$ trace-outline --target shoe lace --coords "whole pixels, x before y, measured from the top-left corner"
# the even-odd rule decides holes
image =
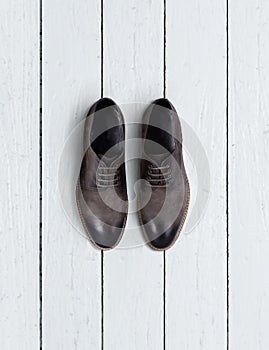
[[[168,165],[158,167],[154,165],[149,165],[147,179],[152,186],[158,187],[162,187],[166,185],[169,181],[171,178],[171,171],[170,164],[166,164]]]
[[[118,167],[109,166],[100,166],[102,167],[98,167],[97,176],[96,182],[98,187],[114,187],[119,185],[120,173],[120,172]]]

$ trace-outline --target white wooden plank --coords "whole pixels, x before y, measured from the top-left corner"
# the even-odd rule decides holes
[[[105,350],[136,349],[158,350],[163,349],[163,254],[152,250],[146,246],[138,227],[137,217],[134,213],[129,215],[128,221],[123,240],[117,249],[104,254],[104,346]],[[123,2],[115,0],[104,0],[104,95],[111,97],[122,106],[126,122],[141,122],[146,103],[162,96],[163,90],[163,3],[159,1],[128,0]],[[127,171],[129,190],[129,196],[132,191],[131,186],[137,175],[138,168],[133,163],[129,163]],[[126,129],[132,134],[130,126]],[[139,247],[135,248],[136,243]]]
[[[1,164],[0,187],[1,198],[0,215],[0,326],[1,349],[5,350],[14,349],[26,350],[39,348],[39,211],[39,149],[38,145],[39,133],[39,56],[38,45],[39,39],[38,2],[20,0],[15,2],[4,0],[0,4],[0,17],[1,27],[0,31],[1,45],[0,76],[0,110],[1,120],[0,137],[1,141],[0,156]]]
[[[71,221],[65,215],[64,211],[66,203],[62,206],[58,186],[58,180],[60,184],[68,178],[67,174],[58,179],[59,163],[62,161],[61,154],[64,145],[74,127],[81,121],[90,105],[100,97],[100,37],[100,0],[68,0],[64,2],[48,0],[43,2],[43,170],[43,309],[43,348],[48,350],[57,349],[71,350],[76,349],[101,349],[101,267],[100,252],[95,250],[84,236],[76,228],[79,220],[78,216]],[[75,186],[66,182],[66,191],[73,200],[73,209],[76,214],[75,201]],[[74,151],[70,153],[70,161],[69,171],[74,172],[73,166],[76,162],[76,155]]]
[[[269,348],[269,335],[268,331],[269,317],[269,277],[268,273],[269,255],[269,241],[268,237],[269,227],[269,166],[269,121],[268,117],[269,109],[268,97],[269,89],[268,63],[269,59],[269,3],[265,0],[255,2],[251,1],[247,2],[240,0],[230,2],[230,89],[230,192],[230,327],[230,350],[247,350],[257,349],[264,350]]]
[[[180,115],[191,127],[201,141],[207,154],[211,173],[211,179],[210,200],[204,216],[197,227],[187,234],[183,231],[178,242],[171,250],[166,253],[166,349],[186,349],[190,350],[203,349],[226,349],[226,198],[225,189],[226,167],[226,10],[225,0],[218,0],[213,2],[209,0],[201,1],[194,0],[186,1],[177,1],[167,0],[167,96],[175,105]],[[191,200],[192,206],[196,198],[197,180],[189,168],[186,169],[190,176]],[[187,144],[191,135],[187,128],[183,127],[183,143]],[[189,216],[196,214],[189,210]],[[190,154],[191,159],[196,154]],[[198,155],[201,150],[196,149]]]

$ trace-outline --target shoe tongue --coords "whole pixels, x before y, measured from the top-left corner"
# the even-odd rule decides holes
[[[166,158],[167,159],[169,157],[170,153],[168,151],[167,153],[159,154],[154,154],[148,155],[150,159],[150,161],[154,166],[158,167],[162,166]]]
[[[97,154],[98,158],[104,162],[107,166],[110,166],[114,164],[117,159],[119,159],[123,151],[122,143],[117,143],[119,144],[116,144],[112,147],[104,154]]]
[[[116,164],[119,157],[117,156],[119,155],[115,155],[110,157],[107,155],[103,155],[105,156],[99,156],[100,160],[100,163],[107,167],[111,166],[115,166],[118,164]]]

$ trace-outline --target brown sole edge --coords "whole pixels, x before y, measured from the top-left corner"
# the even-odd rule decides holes
[[[174,246],[179,237],[185,223],[188,212],[190,201],[190,187],[189,182],[185,169],[184,170],[184,176],[187,183],[188,190],[187,197],[187,202],[186,209],[185,209],[181,224],[177,233],[174,239],[170,245],[164,248],[158,248],[154,246],[149,242],[146,243],[150,246],[150,248],[156,251],[166,251]],[[138,215],[139,221],[141,225],[143,233],[145,238],[148,239],[144,226],[141,215],[140,211],[139,210]]]
[[[126,226],[127,219],[127,215],[126,214],[126,218],[124,220],[124,225],[122,229],[121,233],[118,240],[117,241],[112,247],[106,248],[101,247],[96,244],[86,226],[81,210],[79,203],[78,196],[79,184],[79,180],[77,181],[76,190],[76,202],[79,214],[79,216],[85,232],[92,245],[97,249],[103,251],[109,251],[116,248],[120,242],[123,236],[124,231]],[[128,203],[127,205],[127,212],[128,214]]]

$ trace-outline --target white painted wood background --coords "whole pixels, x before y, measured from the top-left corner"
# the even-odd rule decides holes
[[[30,350],[35,349],[56,350],[166,350],[225,350],[269,350],[269,277],[268,273],[269,255],[269,117],[269,2],[265,0],[202,0],[177,1],[173,0],[42,0],[2,0],[0,4],[1,42],[0,73],[1,142],[0,279],[0,336],[1,350]],[[93,248],[70,222],[64,212],[58,188],[58,169],[63,147],[71,132],[83,118],[86,111],[101,95],[110,96],[123,106],[137,102],[137,115],[125,117],[127,121],[140,121],[144,104],[165,95],[173,102],[179,113],[200,138],[209,159],[211,177],[210,200],[202,220],[190,234],[182,234],[176,245],[165,254],[152,251],[145,245],[138,248],[114,250],[103,254]],[[190,174],[192,189],[195,188],[195,177]],[[129,223],[135,224],[135,216],[130,214]]]

